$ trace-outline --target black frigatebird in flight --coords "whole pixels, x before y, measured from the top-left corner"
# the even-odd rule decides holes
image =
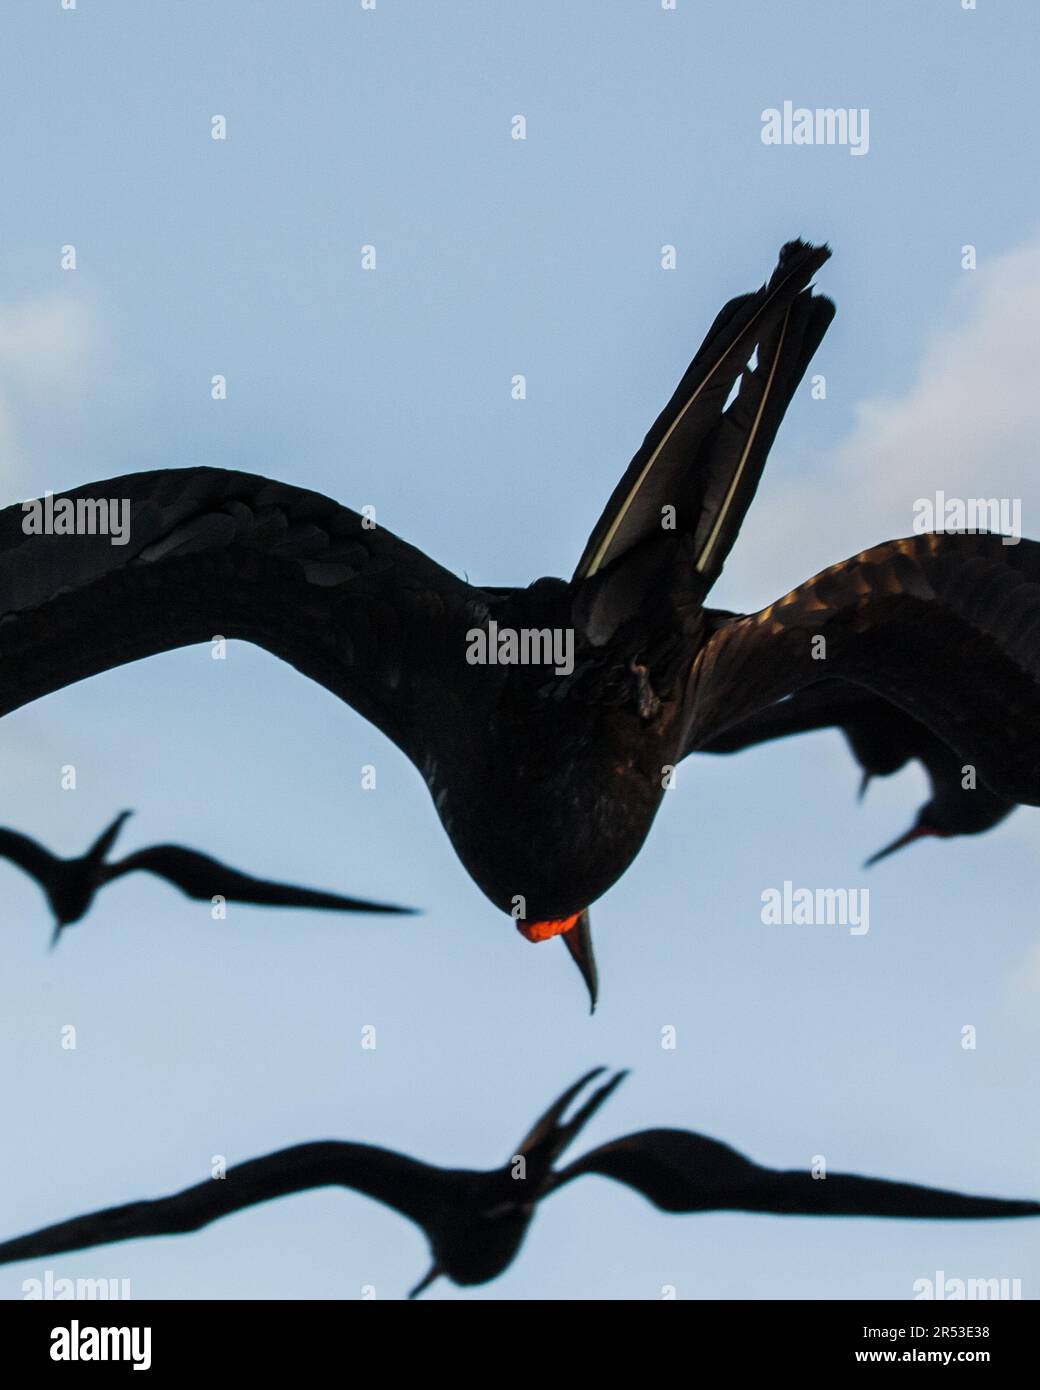
[[[194,1232],[227,1215],[262,1202],[316,1188],[338,1185],[359,1191],[397,1210],[424,1230],[431,1247],[433,1266],[408,1296],[414,1297],[442,1274],[460,1285],[481,1284],[501,1275],[516,1256],[541,1200],[586,1173],[603,1176],[632,1187],[658,1208],[669,1213],[736,1211],[768,1214],[926,1219],[989,1219],[1040,1215],[1039,1202],[975,1196],[909,1183],[837,1173],[814,1177],[809,1169],[777,1170],[754,1163],[726,1144],[689,1131],[651,1128],[604,1144],[562,1169],[553,1168],[557,1159],[622,1080],[624,1071],[598,1086],[569,1119],[564,1118],[574,1099],[603,1068],[594,1069],[570,1087],[541,1117],[505,1164],[491,1171],[440,1168],[383,1148],[353,1142],[325,1141],[296,1145],[232,1167],[221,1180],[210,1179],[165,1198],[139,1201],[79,1216],[0,1244],[0,1263],[46,1258],[111,1242]]]
[[[140,849],[113,863],[105,860],[131,811],[122,811],[82,856],[66,859],[54,855],[32,838],[9,828],[0,828],[0,856],[9,859],[37,881],[47,897],[56,919],[51,944],[55,946],[64,928],[84,918],[100,888],[134,871],[147,871],[165,879],[193,899],[210,900],[219,895],[228,901],[257,905],[323,909],[340,911],[403,914],[413,910],[257,878],[225,865],[207,855],[179,845],[161,844]]]
[[[780,422],[835,310],[809,283],[830,251],[794,241],[785,246],[766,286],[728,302],[607,503],[570,580],[541,577],[524,589],[472,586],[363,516],[317,493],[263,477],[207,467],[145,472],[99,482],[0,512],[0,713],[117,665],[222,634],[260,644],[336,694],[382,730],[418,767],[456,852],[479,887],[532,941],[562,935],[595,994],[587,907],[610,888],[637,856],[679,760],[825,677],[831,689],[866,690],[975,769],[979,785],[1004,802],[1040,803],[1040,544],[1025,540],[1008,547],[994,534],[919,534],[882,543],[822,572],[758,613],[742,616],[705,605],[740,528]],[[119,544],[103,531],[109,507],[122,507]]]
[[[874,776],[890,776],[915,759],[921,762],[931,783],[931,795],[920,809],[912,827],[865,862],[869,866],[906,845],[926,837],[946,838],[958,835],[983,833],[1007,818],[1017,803],[993,792],[977,781],[975,770],[910,714],[864,688],[826,679],[780,701],[737,724],[699,748],[698,752],[725,753],[740,751],[768,740],[834,727],[841,730],[861,768],[860,797]]]

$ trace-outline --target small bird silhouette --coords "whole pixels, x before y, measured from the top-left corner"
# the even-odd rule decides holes
[[[191,898],[209,900],[218,895],[229,901],[259,905],[392,914],[408,914],[414,910],[256,878],[227,866],[205,854],[178,845],[160,844],[138,850],[118,861],[107,863],[106,858],[131,811],[122,811],[81,857],[66,859],[55,856],[35,840],[12,829],[0,828],[0,853],[36,880],[46,895],[56,918],[50,946],[55,947],[64,928],[84,918],[100,888],[135,870],[147,871],[167,880]]]
[[[1040,544],[988,534],[917,534],[881,543],[823,571],[756,613],[744,615],[709,607],[707,599],[738,536],[781,422],[834,315],[834,304],[811,287],[830,250],[794,240],[785,245],[766,284],[727,303],[609,497],[569,579],[542,576],[525,587],[470,585],[363,515],[306,489],[255,475],[204,467],[150,471],[97,482],[0,511],[0,714],[103,670],[221,634],[261,645],[347,702],[398,746],[421,773],[457,856],[480,889],[533,942],[563,936],[595,1000],[587,908],[617,881],[640,852],[679,762],[760,711],[820,681],[822,651],[829,679],[864,689],[917,719],[1002,801],[1040,804]],[[102,525],[113,505],[123,518],[118,546]],[[588,477],[595,460],[574,461]]]
[[[514,1260],[541,1200],[580,1176],[594,1174],[627,1184],[665,1212],[741,1211],[790,1215],[948,1219],[981,1219],[1040,1215],[1040,1202],[979,1197],[913,1184],[842,1174],[814,1178],[808,1169],[778,1170],[758,1165],[725,1144],[688,1131],[653,1128],[604,1144],[559,1171],[552,1166],[628,1073],[618,1073],[595,1089],[568,1120],[564,1118],[573,1101],[605,1068],[596,1068],[568,1088],[539,1119],[505,1164],[492,1171],[440,1168],[383,1148],[343,1141],[304,1143],[232,1167],[221,1181],[208,1180],[169,1197],[140,1201],[76,1217],[0,1244],[0,1263],[47,1257],[118,1241],[193,1232],[233,1212],[279,1197],[326,1186],[343,1186],[369,1195],[417,1223],[429,1240],[434,1263],[408,1296],[414,1298],[442,1274],[461,1286],[484,1283],[500,1275]]]
[[[864,689],[826,679],[764,709],[699,748],[700,753],[730,753],[790,735],[830,728],[841,729],[862,771],[859,793],[861,799],[873,777],[891,775],[915,758],[924,766],[931,784],[931,795],[920,809],[912,827],[865,861],[868,867],[910,843],[928,837],[944,838],[985,832],[1004,820],[1018,804],[989,790],[954,751],[908,713]]]

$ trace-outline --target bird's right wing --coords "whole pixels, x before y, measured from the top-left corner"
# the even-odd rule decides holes
[[[330,689],[412,754],[410,732],[439,690],[438,673],[446,660],[462,672],[467,603],[472,590],[419,551],[323,495],[253,475],[209,467],[139,473],[86,485],[60,497],[9,507],[0,512],[0,714],[89,676],[165,650],[222,636],[255,642]]]
[[[9,828],[0,828],[0,856],[8,859],[32,877],[46,890],[51,884],[64,863],[32,838]]]
[[[341,1186],[356,1190],[397,1210],[425,1230],[444,1202],[447,1173],[403,1155],[377,1147],[347,1142],[321,1141],[290,1147],[232,1167],[223,1178],[212,1178],[168,1197],[135,1202],[82,1215],[0,1243],[0,1263],[42,1258],[125,1240],[194,1232],[225,1216],[269,1200],[320,1187]]]
[[[808,1170],[775,1170],[758,1165],[725,1144],[691,1132],[665,1129],[639,1132],[599,1147],[559,1172],[555,1187],[584,1174],[598,1174],[632,1187],[661,1210],[673,1213],[729,1210],[792,1215],[975,1219],[1040,1215],[1040,1202],[975,1196],[920,1185],[841,1173],[816,1177]]]
[[[162,844],[144,848],[107,867],[106,877],[111,880],[137,870],[148,871],[165,879],[194,899],[209,900],[218,895],[230,901],[260,905],[377,913],[407,913],[410,909],[257,878],[226,866],[208,855],[178,845]]]
[[[886,542],[824,571],[760,613],[723,620],[693,663],[687,694],[688,752],[715,745],[741,724],[784,698],[829,677],[864,687],[904,710],[977,772],[979,781],[1005,800],[1040,805],[1040,544],[1026,539],[1007,546],[998,534],[928,534]]]

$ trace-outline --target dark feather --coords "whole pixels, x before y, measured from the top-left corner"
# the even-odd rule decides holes
[[[97,482],[62,495],[72,499],[128,499],[129,543],[114,546],[106,534],[26,534],[21,505],[0,511],[0,714],[43,695],[126,662],[221,635],[256,642],[334,692],[404,747],[421,724],[436,684],[440,637],[462,652],[472,590],[427,557],[381,528],[367,528],[360,515],[321,495],[257,476],[212,468],[146,472]]]
[[[976,768],[979,781],[1004,801],[1040,804],[1040,647],[1035,640],[1040,624],[1040,544],[1028,540],[1006,547],[998,535],[924,535],[883,543],[821,573],[757,615],[724,620],[695,661],[690,678],[688,751],[709,745],[776,701],[828,677],[862,685],[899,707],[954,752],[962,765]]]
[[[150,872],[167,880],[191,898],[209,900],[218,895],[230,901],[262,905],[382,913],[406,913],[412,909],[379,903],[257,878],[231,868],[209,856],[187,848],[170,844],[161,844],[141,849],[106,867],[106,877],[111,880],[138,870]]]
[[[558,1187],[584,1174],[598,1174],[632,1187],[660,1209],[675,1213],[730,1210],[790,1215],[861,1216],[914,1219],[1014,1217],[1040,1215],[1040,1202],[973,1196],[920,1185],[842,1174],[814,1178],[809,1170],[775,1170],[758,1165],[727,1145],[691,1132],[667,1129],[641,1131],[599,1147],[562,1170],[555,1178]]]
[[[829,256],[830,250],[793,242],[784,247],[770,281],[756,293],[732,299],[722,310],[667,406],[655,422],[609,500],[588,541],[575,573],[576,580],[593,576],[649,535],[661,532],[661,509],[666,503],[677,507],[677,529],[695,536],[697,566],[708,582],[717,573],[752,497],[776,431],[807,364],[833,316],[833,304],[804,292],[810,278]],[[723,414],[727,398],[739,377],[741,385],[736,399]],[[745,369],[757,346],[759,359],[755,370]]]
[[[424,1228],[437,1225],[437,1213],[446,1196],[444,1172],[406,1156],[376,1147],[351,1142],[319,1141],[290,1147],[230,1168],[224,1178],[212,1178],[168,1197],[129,1203],[76,1217],[0,1244],[0,1263],[47,1257],[104,1244],[140,1238],[194,1232],[229,1214],[276,1198],[330,1185],[354,1189],[391,1207]]]
[[[702,753],[733,753],[776,739],[827,728],[841,729],[862,771],[861,790],[873,777],[891,775],[915,758],[925,767],[931,783],[931,796],[919,812],[917,824],[944,836],[981,833],[1000,823],[1014,808],[1016,803],[994,794],[981,784],[965,788],[963,762],[949,747],[905,711],[863,687],[831,679],[814,684],[748,717],[699,748]]]
[[[53,855],[35,840],[19,832],[5,828],[0,828],[0,856],[6,858],[36,880],[45,891],[49,892],[52,888],[64,862]]]

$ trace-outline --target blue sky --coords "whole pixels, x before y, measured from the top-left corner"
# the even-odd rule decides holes
[[[448,3],[153,3],[7,6],[1,25],[10,62],[0,102],[0,482],[4,502],[142,468],[201,464],[245,468],[378,508],[380,522],[475,582],[510,584],[570,571],[608,494],[726,298],[760,284],[789,236],[830,240],[836,255],[818,279],[840,311],[817,360],[827,399],[798,394],[715,601],[752,609],[862,546],[911,531],[914,500],[935,490],[1021,497],[1025,534],[1040,535],[1027,468],[1040,422],[1030,369],[1040,317],[1040,234],[1035,177],[1035,57],[1040,15],[1031,3],[751,3]],[[0,1038],[7,1123],[0,1147],[3,1234],[202,1180],[215,1153],[236,1161],[306,1138],[363,1138],[454,1166],[504,1162],[538,1111],[585,1068],[605,1062],[634,1072],[587,1131],[589,1143],[655,1124],[694,1128],[783,1167],[810,1163],[1018,1197],[1040,1192],[1040,1119],[1032,1102],[1040,1035],[1037,819],[1026,809],[979,841],[920,846],[864,875],[861,860],[911,822],[925,782],[914,768],[855,802],[857,771],[836,733],[730,759],[686,762],[639,860],[595,910],[603,1004],[591,1021],[562,947],[530,947],[485,901],[454,858],[421,780],[401,754],[351,710],[265,653],[237,644],[223,663],[203,648],[170,653],[54,694],[0,722],[1,821],[78,853],[122,806],[137,808],[122,847],[175,839],[278,876],[424,906],[423,917],[394,921],[232,909],[226,924],[146,877],[115,884],[51,957],[46,904],[18,870],[0,863],[4,924]],[[777,1297],[908,1297],[920,1277],[1018,1277],[1028,1298],[1040,1289],[1037,1231],[1029,1225],[824,1222],[733,1216],[665,1218],[628,1191],[591,1178],[551,1199],[508,1274],[476,1291],[436,1285],[427,1297],[534,1298]],[[57,1275],[129,1278],[136,1298],[399,1297],[427,1267],[423,1237],[392,1211],[333,1189],[242,1213],[196,1236],[110,1247],[50,1262]],[[783,884],[871,887],[870,933],[761,924],[761,891]],[[763,146],[760,113],[784,102],[870,109],[870,149]],[[35,1264],[0,1269],[0,1296],[17,1299]],[[209,399],[213,374],[227,375],[228,400]],[[378,791],[360,790],[362,765],[377,766]],[[212,115],[227,116],[227,142],[210,140]],[[60,247],[72,243],[79,268],[60,270]],[[660,269],[661,245],[677,247],[677,269]],[[377,246],[377,270],[360,269],[364,243]],[[60,768],[72,762],[78,789],[61,791]],[[527,376],[527,400],[510,398],[513,374]]]

